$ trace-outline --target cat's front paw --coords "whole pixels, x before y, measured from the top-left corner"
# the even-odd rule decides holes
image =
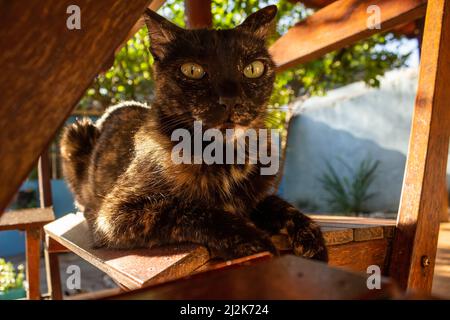
[[[296,217],[287,222],[287,227],[289,236],[291,241],[294,254],[303,257],[326,262],[329,260],[324,238],[319,226],[313,221],[305,216],[301,217]]]
[[[279,255],[278,251],[273,243],[269,237],[260,237],[249,240],[249,239],[235,243],[232,248],[228,248],[220,253],[219,254],[222,258],[229,259],[234,259],[247,256],[266,251],[276,256]]]

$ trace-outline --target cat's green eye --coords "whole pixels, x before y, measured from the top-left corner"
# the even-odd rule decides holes
[[[249,64],[245,67],[243,72],[246,77],[249,78],[256,78],[260,77],[263,73],[265,68],[263,63],[261,61],[257,60],[256,60]]]
[[[198,64],[194,63],[184,63],[181,67],[181,72],[187,77],[193,79],[202,79],[205,74],[203,67]]]

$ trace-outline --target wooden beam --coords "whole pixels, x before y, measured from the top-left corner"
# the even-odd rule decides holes
[[[374,34],[386,31],[400,24],[417,19],[425,14],[426,0],[404,0],[400,1],[384,0],[339,0],[325,7],[293,27],[270,47],[270,52],[280,72],[290,67],[317,59],[325,54],[352,44],[357,41],[364,39]],[[380,7],[380,29],[368,29],[368,19],[373,13],[366,10],[372,5]]]
[[[46,224],[55,220],[53,210],[50,206],[46,208],[37,208],[25,209],[10,211],[5,212],[0,218],[0,231],[9,230],[26,230],[42,228]]]
[[[145,24],[144,18],[141,16],[128,33],[125,39],[119,46],[115,51],[116,55],[120,50],[126,43],[129,39],[133,37]],[[153,0],[148,7],[150,9],[156,12],[165,2],[165,0]],[[107,69],[103,71],[107,71],[112,65],[114,61],[114,57],[111,57],[111,62]]]
[[[40,207],[43,208],[52,206],[52,193],[51,184],[50,167],[50,163],[49,158],[48,149],[45,149],[41,155],[38,162],[38,173],[39,191]]]
[[[441,184],[442,182],[441,189],[441,200],[442,208],[441,208],[439,221],[442,222],[448,222],[449,220],[449,205],[448,196],[449,198],[447,183],[447,175],[446,175],[441,178]]]
[[[190,29],[194,29],[211,28],[212,26],[211,0],[185,0],[185,10],[186,26]]]
[[[48,292],[49,297],[53,300],[62,300],[63,298],[61,283],[60,270],[58,255],[55,251],[54,252],[50,251],[56,247],[60,248],[61,246],[47,235],[45,235],[45,243],[44,252],[46,271],[46,276]]]
[[[73,1],[68,0],[54,1],[30,0],[25,2],[17,1],[0,0],[0,78],[1,105],[0,112],[0,177],[2,178],[0,190],[0,213],[2,212],[45,148],[56,133],[114,50],[125,38],[128,32],[151,1],[139,0],[130,1],[122,0],[98,1],[80,0],[76,2],[81,11],[81,29],[69,30],[66,23],[70,15],[66,12]]]
[[[450,120],[450,92],[447,87],[450,82],[450,0],[429,0],[425,23],[421,60],[418,91],[413,117],[409,148],[395,239],[389,274],[396,279],[401,286],[405,288],[427,292],[431,290],[439,229],[439,218],[442,207],[442,180],[446,173],[446,167],[448,151]]]
[[[28,284],[27,297],[30,300],[40,300],[41,296],[40,289],[40,244],[41,240],[40,235],[41,235],[40,228],[28,230],[26,232],[26,276]]]
[[[355,299],[375,299],[400,298],[396,285],[388,279],[382,278],[381,290],[368,290],[367,285],[367,274],[354,273],[327,266],[326,264],[289,255],[276,258],[256,261],[247,266],[243,265],[237,268],[225,268],[219,271],[199,273],[192,275],[187,279],[183,279],[110,297],[112,299],[159,299],[163,300],[180,299],[192,300],[201,299],[219,299],[223,300],[236,299],[250,300],[279,299],[284,300],[313,299],[324,300]]]
[[[337,0],[289,0],[289,2],[296,3],[300,2],[306,6],[307,7],[318,9],[316,8],[322,8],[336,1]]]

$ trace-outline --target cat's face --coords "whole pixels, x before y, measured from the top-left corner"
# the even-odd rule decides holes
[[[149,31],[151,46],[150,50],[155,59],[154,68],[156,83],[156,96],[162,112],[167,120],[187,126],[195,121],[202,121],[204,127],[219,129],[241,127],[248,127],[265,116],[265,110],[272,91],[275,74],[274,64],[265,46],[265,38],[270,29],[270,25],[276,14],[276,6],[269,6],[249,16],[242,25],[230,30],[186,30],[179,28],[152,12],[147,12],[145,17]]]

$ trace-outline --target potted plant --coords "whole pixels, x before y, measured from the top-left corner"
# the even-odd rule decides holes
[[[16,270],[11,262],[6,262],[4,259],[0,258],[0,300],[10,300],[22,298],[26,297],[26,292],[24,288],[24,265],[19,265]]]

